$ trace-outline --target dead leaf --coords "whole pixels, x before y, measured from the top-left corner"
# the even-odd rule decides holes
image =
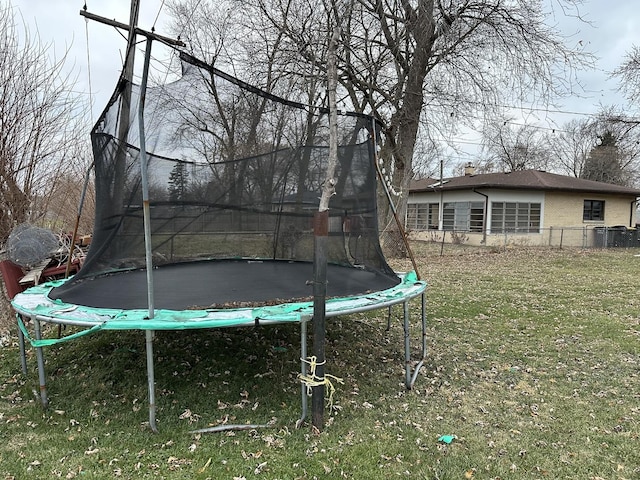
[[[267,462],[264,462],[257,465],[253,473],[257,475],[261,473],[263,468],[267,465]]]

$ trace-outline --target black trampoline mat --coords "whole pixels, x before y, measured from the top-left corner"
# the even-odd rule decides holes
[[[211,260],[205,261],[164,265],[153,270],[154,289],[154,305],[155,309],[184,310],[198,308],[233,308],[280,304],[298,301],[311,301],[313,293],[313,264],[308,262],[229,260]],[[120,272],[87,279],[52,289],[50,298],[59,299],[66,303],[98,308],[121,309],[148,309],[147,278],[145,269]],[[400,283],[400,278],[347,266],[327,265],[327,297],[349,297],[388,289]]]

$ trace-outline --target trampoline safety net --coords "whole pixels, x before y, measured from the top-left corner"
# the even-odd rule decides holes
[[[144,122],[147,159],[151,239],[154,268],[170,264],[216,259],[260,259],[313,262],[313,218],[317,211],[327,168],[329,149],[329,117],[327,109],[310,107],[252,87],[186,54],[181,54],[183,72],[179,80],[165,85],[148,87],[145,97]],[[64,299],[64,292],[79,283],[102,275],[145,267],[145,242],[138,110],[140,87],[121,80],[110,102],[92,131],[92,142],[95,164],[96,213],[93,239],[82,269],[70,281],[52,290],[51,297]],[[338,165],[335,177],[335,195],[330,199],[328,263],[367,270],[391,279],[398,279],[383,257],[378,235],[375,152],[377,127],[373,118],[357,114],[340,114],[338,118]]]

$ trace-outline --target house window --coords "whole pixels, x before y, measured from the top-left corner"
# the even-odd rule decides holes
[[[604,221],[604,201],[600,200],[584,200],[583,215],[583,221]]]
[[[406,228],[412,230],[417,230],[438,229],[439,221],[439,203],[420,204],[416,203],[414,204],[408,204],[407,209],[407,223]]]
[[[471,232],[483,230],[484,220],[484,208],[482,202],[448,202],[443,205],[443,229],[446,230]]]
[[[430,203],[428,210],[428,230],[439,230],[439,203]]]
[[[412,230],[425,230],[427,225],[427,204],[408,204],[407,209],[407,223],[406,228]]]
[[[540,229],[540,225],[541,203],[507,202],[493,202],[492,206],[491,229],[492,233],[502,233],[506,232],[525,233],[539,233]]]

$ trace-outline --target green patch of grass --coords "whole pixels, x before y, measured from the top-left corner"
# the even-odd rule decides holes
[[[415,244],[422,275],[428,282],[428,356],[412,391],[404,387],[404,359],[401,308],[393,308],[391,329],[386,332],[386,310],[328,320],[326,372],[341,377],[322,433],[314,432],[308,423],[295,429],[300,414],[299,355],[299,326],[291,325],[222,330],[157,332],[155,344],[158,434],[151,433],[147,424],[147,389],[144,336],[142,332],[106,332],[45,349],[50,408],[43,412],[37,397],[37,375],[34,352],[28,352],[29,375],[21,375],[16,340],[0,349],[0,478],[226,478],[311,479],[315,478],[522,479],[631,479],[640,477],[640,322],[637,280],[640,264],[634,250],[547,250],[467,251],[441,256]],[[268,425],[254,430],[196,435],[190,431],[223,423]],[[419,308],[418,301],[411,304],[414,359],[419,355]],[[393,266],[399,270],[410,270],[407,260],[396,260]],[[456,435],[450,445],[438,440],[441,435]]]

